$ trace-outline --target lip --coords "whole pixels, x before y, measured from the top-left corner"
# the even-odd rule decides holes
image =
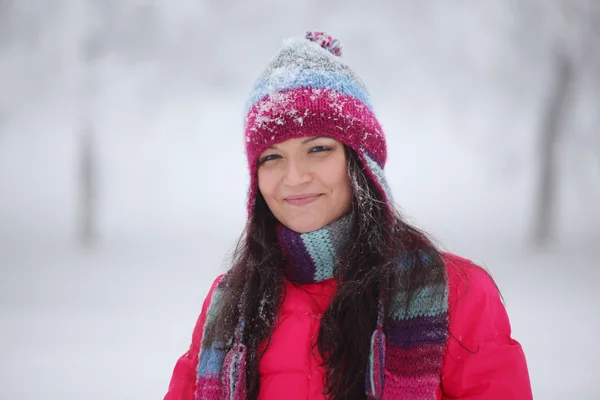
[[[301,194],[303,195],[298,195],[286,197],[284,200],[288,203],[292,205],[300,206],[309,204],[317,200],[321,195],[322,194]]]

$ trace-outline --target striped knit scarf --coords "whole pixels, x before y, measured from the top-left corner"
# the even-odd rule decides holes
[[[380,299],[377,323],[371,342],[369,364],[366,369],[366,397],[385,400],[398,399],[425,400],[435,399],[440,384],[443,355],[447,338],[448,315],[447,280],[445,272],[438,274],[424,286],[415,288],[409,299],[405,292],[393,293],[390,312],[385,312]],[[349,238],[351,216],[346,216],[317,231],[300,234],[283,227],[279,227],[278,234],[282,247],[288,259],[286,274],[287,279],[299,283],[319,282],[332,278],[338,254]],[[242,318],[235,332],[233,347],[227,352],[221,344],[206,345],[203,341],[199,355],[195,400],[244,400],[246,396],[246,382],[245,365],[246,349],[242,342],[244,323]],[[210,301],[204,330],[213,323],[220,307],[226,287],[226,276],[217,286]],[[425,251],[422,250],[398,257],[398,268],[410,269],[414,266],[417,256],[423,263],[432,260]]]

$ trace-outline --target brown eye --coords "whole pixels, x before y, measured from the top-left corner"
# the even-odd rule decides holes
[[[259,159],[258,166],[259,166],[265,163],[266,162],[276,159],[281,158],[279,155],[275,154],[271,154],[263,157]]]
[[[323,152],[327,152],[332,150],[332,147],[328,146],[313,146],[309,151],[309,153],[316,153]]]

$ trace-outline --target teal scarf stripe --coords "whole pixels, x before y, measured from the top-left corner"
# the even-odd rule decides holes
[[[207,317],[206,321],[205,326],[210,325],[213,323],[217,316],[219,311],[220,311],[220,307],[213,307],[213,305],[220,305],[221,301],[225,294],[225,289],[219,287],[222,277],[214,291],[207,313]]]
[[[206,348],[201,346],[201,351],[199,357],[197,372],[198,376],[209,379],[219,378],[221,373],[223,363],[226,353],[226,351],[222,349],[218,349],[214,347]]]
[[[206,347],[204,343],[207,333],[208,328],[212,326],[222,307],[222,300],[225,293],[225,289],[221,287],[223,277],[221,277],[217,283],[211,297],[207,312],[206,320],[202,328],[203,332],[202,343],[200,347],[197,370],[197,375],[204,378],[219,378],[225,354],[224,346],[215,343],[210,347]]]
[[[304,244],[316,267],[314,277],[315,281],[322,281],[333,277],[333,269],[335,262],[336,253],[328,230],[324,229],[306,234],[302,234],[301,237]]]
[[[431,317],[442,314],[447,313],[448,309],[448,292],[446,283],[440,283],[431,285],[424,286],[416,290],[413,294],[410,303],[407,307],[407,294],[403,291],[396,293],[392,300],[390,317],[397,320],[428,316]]]

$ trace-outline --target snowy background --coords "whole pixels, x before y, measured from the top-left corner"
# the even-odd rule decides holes
[[[244,226],[247,180],[242,139],[243,108],[246,94],[284,37],[300,35],[309,29],[322,29],[338,37],[344,47],[344,57],[370,87],[376,111],[388,138],[389,160],[386,170],[396,200],[409,220],[432,234],[443,247],[488,267],[502,290],[513,326],[514,337],[525,347],[535,399],[599,399],[600,265],[600,2],[596,0],[410,1],[350,6],[340,0],[299,2],[208,0],[0,0],[0,399],[160,399],[166,393],[173,366],[189,345],[192,329],[209,285],[227,266],[227,256]],[[548,192],[540,192],[546,142],[552,143]],[[541,218],[536,218],[548,198],[553,201]],[[557,139],[546,140],[551,130]]]

